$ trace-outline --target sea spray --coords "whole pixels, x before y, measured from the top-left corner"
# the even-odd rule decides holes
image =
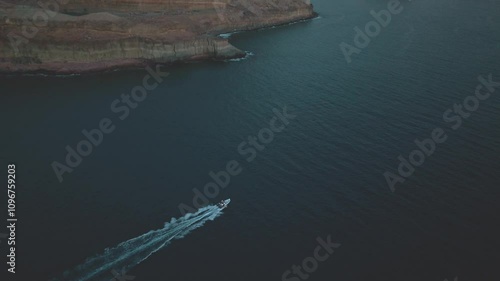
[[[105,249],[103,253],[87,259],[81,264],[72,269],[67,271],[60,277],[52,280],[55,281],[84,281],[88,280],[97,281],[110,281],[113,277],[111,271],[115,270],[119,271],[123,269],[127,271],[146,259],[154,253],[167,245],[173,240],[183,238],[192,231],[202,226],[209,220],[213,220],[222,214],[222,210],[216,206],[211,205],[200,209],[195,213],[189,213],[178,219],[174,218],[164,224],[163,228],[151,231],[139,236],[123,242],[112,248]]]

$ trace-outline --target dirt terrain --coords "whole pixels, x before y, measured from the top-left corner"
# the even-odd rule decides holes
[[[233,46],[225,39],[218,37],[217,34],[239,30],[247,30],[276,25],[314,17],[312,5],[302,0],[230,0],[204,1],[142,0],[40,0],[5,0],[0,2],[0,73],[44,72],[49,73],[76,73],[142,66],[146,64],[208,59],[224,59],[245,56],[243,52]]]

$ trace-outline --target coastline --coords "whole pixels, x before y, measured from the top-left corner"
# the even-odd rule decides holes
[[[226,38],[220,35],[278,27],[310,20],[315,18],[319,15],[313,10],[313,6],[309,5],[305,10],[303,6],[292,14],[285,13],[277,15],[265,16],[258,22],[253,18],[231,23],[226,26],[218,27],[213,30],[206,30],[201,34],[178,40],[158,36],[153,32],[139,36],[115,38],[97,38],[91,41],[81,40],[77,36],[71,37],[65,41],[34,41],[29,43],[29,48],[21,49],[21,54],[0,49],[0,75],[5,76],[31,75],[66,76],[111,72],[123,70],[138,69],[152,64],[169,65],[180,63],[207,61],[223,61],[243,59],[248,56],[247,52],[241,50],[229,43],[229,36]],[[157,29],[161,30],[162,26]]]
[[[214,52],[197,54],[193,52],[184,57],[178,58],[136,58],[119,58],[111,60],[96,61],[90,62],[50,62],[38,64],[19,64],[0,62],[0,75],[4,76],[7,75],[41,75],[54,76],[61,75],[65,76],[76,75],[101,73],[112,72],[122,70],[129,70],[138,69],[158,64],[163,65],[171,65],[179,63],[197,62],[202,61],[213,60],[220,61],[230,59],[244,58],[247,54],[231,45],[227,40],[220,40],[228,50],[222,50],[214,48]],[[194,41],[182,41],[173,44],[192,43]]]

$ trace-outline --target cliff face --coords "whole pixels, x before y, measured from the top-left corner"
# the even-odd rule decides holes
[[[47,0],[43,1],[27,0],[22,1],[9,0],[0,2],[0,72],[16,73],[33,72],[76,73],[104,70],[128,66],[132,67],[154,62],[165,63],[179,61],[207,59],[224,59],[244,56],[243,52],[228,43],[226,39],[218,38],[215,34],[238,30],[246,30],[275,25],[312,17],[314,13],[311,5],[299,0],[226,0],[209,1],[139,0]]]

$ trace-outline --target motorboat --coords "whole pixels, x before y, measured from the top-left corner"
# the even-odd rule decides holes
[[[222,200],[218,203],[217,204],[216,206],[220,208],[221,209],[223,209],[227,207],[231,200],[229,199],[225,199],[227,200]]]

